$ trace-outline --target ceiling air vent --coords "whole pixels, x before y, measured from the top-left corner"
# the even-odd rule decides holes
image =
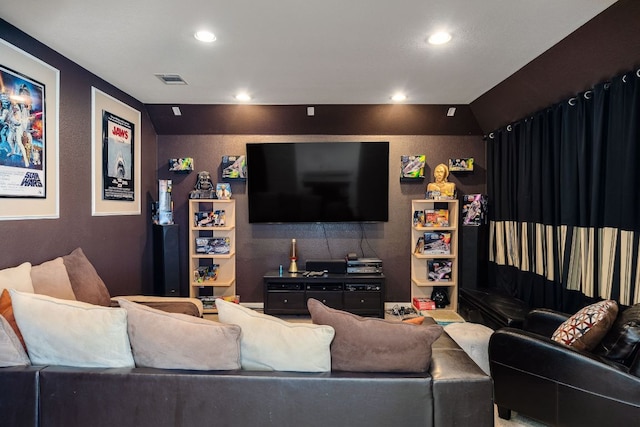
[[[159,78],[162,82],[168,85],[187,85],[187,83],[180,75],[176,74],[155,74],[155,76]]]

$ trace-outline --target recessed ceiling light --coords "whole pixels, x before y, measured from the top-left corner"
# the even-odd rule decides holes
[[[198,40],[204,42],[212,42],[216,40],[216,36],[212,33],[208,31],[199,31],[194,34],[194,37]]]
[[[235,98],[236,100],[241,101],[249,101],[251,100],[251,96],[249,94],[245,93],[240,93],[235,96]]]
[[[395,93],[391,98],[392,101],[397,102],[401,102],[406,100],[407,98],[408,97],[404,94],[400,93]]]
[[[437,33],[433,33],[428,39],[428,43],[436,45],[444,44],[450,41],[452,37],[450,33],[444,32],[435,32]]]

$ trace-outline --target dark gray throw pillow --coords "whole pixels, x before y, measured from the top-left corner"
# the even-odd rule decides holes
[[[440,325],[418,325],[375,318],[362,317],[343,311],[330,308],[315,299],[309,299],[307,304],[314,324],[333,326],[336,334],[330,349],[332,370],[364,372],[427,372],[430,366],[432,351],[432,343],[444,332]]]

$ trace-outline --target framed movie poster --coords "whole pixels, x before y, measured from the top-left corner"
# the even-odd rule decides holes
[[[134,124],[108,111],[102,110],[102,126],[103,196],[103,200],[122,200],[135,201],[134,184],[134,143]]]
[[[54,219],[59,217],[59,87],[60,71],[36,57],[1,39],[0,40],[0,220]]]
[[[93,117],[92,132],[93,136],[92,155],[93,170],[92,179],[92,212],[93,216],[112,215],[137,215],[141,214],[140,205],[140,112],[132,108],[118,100],[92,87],[92,113]]]
[[[0,197],[25,197],[46,198],[46,169],[45,154],[46,150],[45,117],[45,86],[37,81],[0,64]]]

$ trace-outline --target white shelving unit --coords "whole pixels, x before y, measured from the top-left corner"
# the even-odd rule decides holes
[[[189,296],[195,298],[234,296],[236,292],[236,257],[235,218],[235,200],[205,199],[189,199],[189,219],[190,223],[189,232]],[[229,253],[204,253],[197,251],[196,238],[229,239]],[[215,212],[224,210],[224,225],[216,225],[198,226],[195,217],[197,212]],[[217,264],[217,276],[215,280],[208,280],[200,282],[197,279],[197,271],[199,267],[206,267]],[[205,307],[204,314],[216,313],[215,309]]]
[[[411,298],[418,297],[430,298],[434,287],[443,287],[448,289],[449,305],[443,309],[438,309],[434,312],[430,310],[425,312],[433,317],[451,317],[446,311],[456,313],[458,306],[458,237],[459,231],[458,200],[442,200],[418,199],[412,200],[411,225],[412,223],[411,254]],[[439,254],[417,253],[416,249],[420,237],[424,237],[425,232],[444,232],[450,234],[450,254]],[[448,210],[448,226],[427,226],[414,223],[413,216],[416,211],[436,211],[441,210]],[[435,281],[429,278],[429,270],[428,265],[430,261],[451,261],[450,280],[442,281]],[[453,315],[454,319],[459,316]]]

